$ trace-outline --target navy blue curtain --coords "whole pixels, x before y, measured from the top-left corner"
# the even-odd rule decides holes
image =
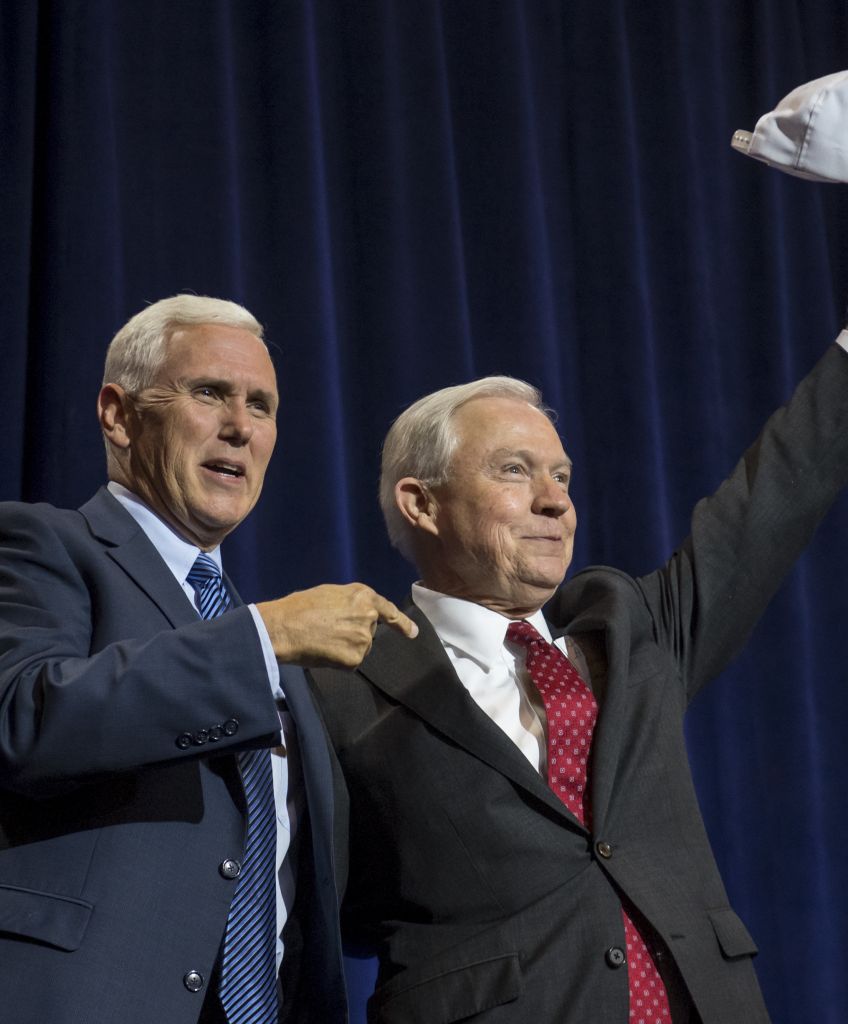
[[[636,574],[653,568],[686,533],[690,506],[720,481],[759,426],[835,335],[848,288],[848,190],[791,179],[732,152],[728,141],[799,83],[848,66],[848,5],[842,0],[732,0],[671,4],[664,0],[179,0],[0,0],[0,310],[2,318],[0,497],[79,505],[103,480],[105,464],[93,408],[105,346],[117,327],[147,302],[184,289],[241,300],[264,322],[276,353],[282,393],[280,443],[260,506],[227,544],[225,558],[245,597],[266,598],[323,581],[364,580],[394,598],[404,595],[413,573],[387,545],[375,498],[379,445],[391,420],[407,403],[434,388],[490,373],[513,373],[543,387],[575,464],[579,527],[575,566],[604,561]],[[848,506],[843,500],[828,518],[741,657],[694,706],[689,723],[690,747],[704,814],[733,901],[760,944],[759,975],[775,1022],[848,1021],[848,982],[840,951],[848,930],[848,828],[842,776],[848,703],[841,634],[848,619]],[[351,964],[359,1020],[371,967]]]

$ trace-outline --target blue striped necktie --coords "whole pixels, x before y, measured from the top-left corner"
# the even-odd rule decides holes
[[[270,752],[263,749],[239,753],[238,761],[245,792],[247,811],[247,831],[243,860],[227,921],[221,958],[219,997],[230,1024],[277,1024],[278,1004],[276,981],[276,898],[275,894],[276,822]],[[231,598],[216,563],[209,556],[200,553],[186,579],[196,591],[200,614],[205,620],[224,614],[231,604]]]

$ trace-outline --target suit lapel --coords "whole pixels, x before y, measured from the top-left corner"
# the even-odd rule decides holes
[[[617,599],[616,594],[592,573],[564,585],[545,611],[556,621],[550,622],[552,635],[555,639],[567,634],[576,640],[586,655],[592,677],[593,692],[597,684],[599,712],[593,739],[590,767],[590,777],[593,830],[598,833],[604,830],[619,760],[628,700],[627,682],[629,655],[628,633],[629,611]]]
[[[380,627],[379,640],[358,670],[373,684],[393,700],[401,703],[438,731],[542,802],[576,828],[583,829],[510,739],[479,707],[460,682],[435,632],[427,619],[413,603],[403,610],[419,625],[419,636],[412,642],[386,627]]]
[[[280,664],[280,683],[290,712],[296,728],[308,808],[314,834],[321,839],[315,846],[316,851],[323,851],[331,847],[332,827],[332,798],[333,782],[326,737],[303,670],[295,665]]]
[[[197,620],[197,614],[168,567],[142,529],[106,488],[101,488],[92,499],[80,508],[80,512],[86,520],[93,535],[105,545],[107,553],[162,612],[174,628]]]

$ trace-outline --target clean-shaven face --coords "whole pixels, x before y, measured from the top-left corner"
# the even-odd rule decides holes
[[[528,614],[542,606],[563,579],[572,557],[576,515],[569,493],[571,463],[551,422],[543,413],[524,402],[510,398],[486,397],[471,400],[457,411],[454,420],[458,441],[446,484],[433,488],[435,530],[438,541],[434,567],[423,582],[432,588],[482,604],[508,615]]]
[[[205,324],[177,329],[168,342],[166,358],[153,383],[132,400],[128,486],[188,540],[205,549],[214,547],[245,518],[257,501],[276,438],[277,387],[274,369],[265,345],[249,331],[216,324]]]

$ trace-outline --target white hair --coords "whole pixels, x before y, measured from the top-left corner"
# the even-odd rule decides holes
[[[387,434],[382,451],[379,499],[391,543],[408,559],[414,562],[411,541],[411,528],[396,505],[395,486],[403,477],[414,477],[431,488],[446,482],[457,443],[454,419],[458,410],[473,399],[496,397],[525,402],[553,420],[552,411],[544,405],[540,391],[524,381],[507,376],[490,376],[464,384],[444,388],[419,399],[398,416]]]
[[[103,384],[117,384],[131,395],[137,394],[151,384],[165,359],[168,342],[175,329],[211,323],[246,330],[263,340],[263,327],[247,309],[231,301],[189,294],[180,294],[153,303],[134,316],[117,332],[108,348],[104,368]]]

